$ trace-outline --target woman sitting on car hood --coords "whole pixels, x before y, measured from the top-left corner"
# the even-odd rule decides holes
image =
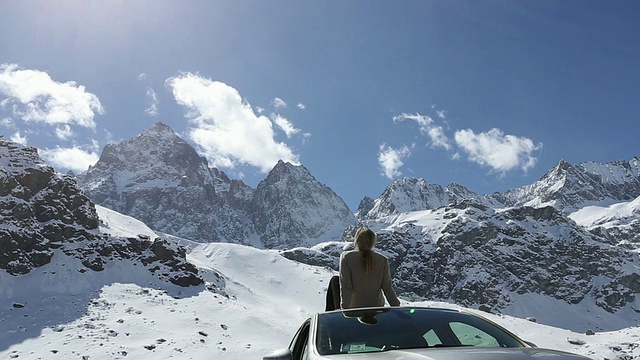
[[[365,227],[357,229],[354,239],[355,250],[348,251],[341,254],[339,271],[341,308],[373,307],[385,305],[384,295],[391,306],[399,306],[400,302],[392,286],[388,261],[384,255],[372,251],[376,240],[376,233]]]

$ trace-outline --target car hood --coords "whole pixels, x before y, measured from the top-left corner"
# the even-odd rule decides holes
[[[582,360],[591,359],[583,356],[560,351],[538,348],[447,348],[423,348],[419,349],[393,350],[375,353],[343,354],[321,357],[321,359],[352,360],[372,359],[377,360],[445,360],[466,360],[470,359],[479,360],[496,360],[505,359],[516,360],[521,359],[552,360]]]

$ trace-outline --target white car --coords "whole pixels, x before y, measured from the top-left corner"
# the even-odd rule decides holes
[[[305,321],[294,336],[288,349],[277,350],[263,357],[263,360],[303,360],[398,359],[410,360],[429,359],[436,360],[471,359],[534,359],[573,360],[590,359],[583,356],[555,350],[539,348],[525,341],[498,325],[484,318],[466,311],[448,309],[413,307],[384,307],[341,310],[320,313]]]

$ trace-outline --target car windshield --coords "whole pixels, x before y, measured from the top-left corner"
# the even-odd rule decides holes
[[[378,309],[330,312],[318,315],[316,345],[320,354],[325,355],[344,353],[377,352],[399,349],[420,348],[463,347],[467,346],[482,347],[524,347],[525,345],[516,338],[501,328],[477,316],[455,310],[441,309],[399,308]]]

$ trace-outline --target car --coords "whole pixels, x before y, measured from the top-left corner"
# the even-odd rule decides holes
[[[541,348],[523,340],[499,325],[481,316],[465,310],[438,308],[401,306],[337,310],[318,313],[305,321],[299,328],[287,349],[277,350],[263,357],[263,360],[316,360],[385,359],[430,359],[434,360],[473,359],[529,359],[578,360],[590,358],[561,351]]]

